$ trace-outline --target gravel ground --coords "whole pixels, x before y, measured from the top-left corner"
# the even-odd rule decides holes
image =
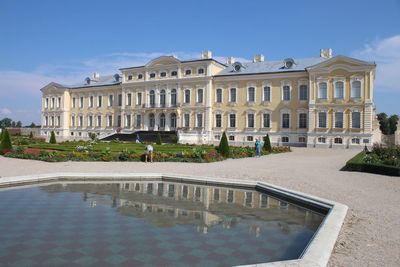
[[[346,161],[359,152],[354,150],[294,148],[292,153],[286,153],[266,156],[259,158],[252,158],[228,160],[222,162],[198,164],[194,163],[147,163],[119,162],[77,162],[49,163],[37,161],[23,160],[0,157],[0,177],[56,172],[128,172],[141,173],[150,172],[176,174],[199,175],[240,179],[258,180],[339,202],[348,206],[349,210],[344,224],[330,260],[329,266],[400,266],[400,177],[393,177],[363,173],[340,171]]]

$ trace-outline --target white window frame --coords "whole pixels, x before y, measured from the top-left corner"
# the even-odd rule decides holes
[[[88,127],[93,127],[93,115],[88,115],[88,120],[87,118],[88,123]]]
[[[75,116],[73,113],[71,116],[71,122],[70,123],[71,127],[75,127]]]
[[[138,106],[142,104],[142,92],[137,92],[136,95],[136,105]]]
[[[338,100],[347,98],[346,97],[346,78],[343,76],[335,76],[333,80],[333,90],[334,98]],[[342,98],[338,97],[336,83],[339,83],[337,82],[342,82],[343,84],[343,96]]]
[[[55,97],[52,97],[51,100],[51,108],[55,108]]]
[[[84,123],[84,119],[83,115],[78,115],[78,127],[83,127]]]
[[[130,92],[129,91],[126,95],[126,106],[132,106],[132,93]]]
[[[57,99],[57,106],[55,107],[60,108],[61,107],[61,103],[62,99],[61,101],[61,96],[58,96]]]
[[[237,93],[237,87],[229,87],[229,103],[237,103],[237,98],[238,100]],[[235,101],[232,101],[232,93],[231,93],[232,91],[230,90],[235,89]]]
[[[363,114],[361,110],[357,109],[352,109],[350,113],[350,128],[353,129],[360,129],[360,131],[363,127]],[[353,125],[353,113],[359,113],[360,115],[360,123],[359,121],[360,127],[358,128],[354,128]]]
[[[88,107],[90,108],[93,108],[94,106],[94,96],[93,95],[89,95],[88,102],[89,102],[88,105],[89,103]]]
[[[304,103],[308,101],[310,97],[309,88],[309,81],[307,80],[299,80],[298,83],[298,99],[300,103]],[[307,90],[307,98],[305,99],[301,99],[301,86],[306,86]]]
[[[298,121],[297,125],[298,129],[307,129],[308,127],[308,114],[307,110],[298,110],[298,115],[297,117]],[[305,127],[300,127],[300,115],[302,114],[306,114],[306,123]]]
[[[115,94],[109,94],[107,98],[108,107],[113,107],[114,105],[114,100],[115,102],[114,95]]]
[[[204,89],[202,88],[197,88],[196,91],[196,104],[204,104]],[[202,98],[201,101],[202,99],[201,103],[199,99],[200,97],[200,93],[199,95],[200,90],[202,93]]]
[[[333,117],[333,122],[332,120],[333,126],[332,124],[333,128],[338,129],[342,129],[346,127],[344,127],[345,125],[345,114],[343,110],[334,110]],[[342,127],[336,127],[336,114],[338,113],[342,113]]]
[[[237,119],[237,115],[236,113],[238,112],[234,111],[229,111],[227,115],[228,115],[228,127],[231,128],[237,128],[238,123],[236,122],[238,122]],[[230,117],[231,115],[235,115],[235,126],[233,126],[231,125],[231,121]]]
[[[318,127],[316,128],[327,129],[328,127],[328,114],[329,114],[327,110],[318,110],[317,112],[317,116],[318,120],[317,121],[318,125],[317,125]],[[321,127],[320,122],[320,113],[324,113],[326,114],[325,121],[325,127]]]
[[[364,89],[364,80],[362,76],[356,75],[354,75],[350,77],[350,98],[353,99],[362,99],[364,96],[363,87]],[[354,96],[353,90],[353,82],[357,82],[356,81],[360,82],[360,96],[358,97]]]
[[[84,96],[80,96],[79,99],[79,108],[82,109],[84,108]]]
[[[49,107],[49,99],[47,96],[44,101],[45,110],[46,109],[50,108]]]
[[[271,127],[272,119],[272,111],[268,110],[263,110],[261,114],[261,128],[268,129],[272,128]],[[265,127],[264,124],[264,115],[267,114],[269,115],[269,127]]]
[[[255,83],[253,82],[249,82],[251,83],[247,83],[247,91],[246,89],[247,101],[249,103],[255,103],[257,100],[257,88]],[[253,88],[254,90],[254,99],[252,100],[250,100],[250,88]]]
[[[281,129],[291,129],[292,123],[292,117],[291,110],[287,109],[282,109],[280,112],[280,123]],[[283,125],[283,114],[289,114],[289,126],[288,128],[284,128]]]
[[[292,99],[292,82],[289,80],[282,80],[281,83],[281,99],[285,104],[289,103]],[[284,87],[285,87],[288,86],[289,88],[289,100],[285,100],[284,97]]]
[[[125,114],[125,127],[129,128],[132,127],[132,115],[130,114]],[[128,119],[129,117],[129,121]]]
[[[217,87],[216,91],[215,92],[215,103],[220,104],[224,103],[223,102],[223,88],[221,87]],[[221,100],[219,103],[218,100],[218,90],[221,90]]]
[[[191,89],[189,88],[185,88],[184,90],[183,101],[184,99],[183,103],[186,104],[190,104],[191,102]],[[187,103],[186,99],[187,101],[186,96],[186,92],[188,91],[189,93],[189,99],[187,100],[189,100]]]
[[[251,129],[256,129],[256,111],[254,110],[247,110],[246,113],[246,128]],[[249,115],[253,115],[253,127],[250,127],[249,124]]]
[[[139,128],[140,126],[141,128],[142,119],[142,115],[140,114],[136,114],[135,117],[135,127]],[[138,119],[139,118],[141,119]]]
[[[97,115],[96,118],[96,125],[97,127],[101,127],[102,125],[102,116],[101,115]],[[100,121],[99,119],[100,117]]]
[[[223,118],[223,112],[218,110],[219,111],[215,111],[215,116],[214,114],[215,122],[215,128],[223,128],[223,124],[224,126],[223,121],[224,123]],[[220,115],[221,117],[221,126],[217,126],[217,115]]]
[[[103,96],[104,95],[100,94],[98,95],[97,96],[97,107],[99,108],[103,106]]]
[[[189,112],[187,112],[183,114],[182,119],[182,124],[184,128],[190,128],[191,122],[191,117]],[[186,124],[186,115],[189,119],[188,120],[188,124]]]
[[[106,118],[107,120],[107,127],[113,127],[113,116],[111,114],[107,114]],[[111,122],[110,120],[111,117]]]
[[[197,112],[195,117],[196,123],[195,121],[196,128],[200,128],[204,127],[204,116],[203,112]],[[199,127],[199,123],[198,116],[201,115],[201,124]]]
[[[270,81],[263,81],[262,84],[262,101],[264,104],[268,104],[271,103],[272,99],[272,82]],[[270,88],[269,91],[269,100],[265,100],[265,87],[269,87]]]
[[[318,89],[317,87],[318,95],[318,99],[321,100],[325,100],[329,99],[329,85],[328,80],[320,80],[322,81],[318,81],[317,85]],[[326,85],[326,98],[323,98],[321,92],[321,84],[322,84],[325,83]]]

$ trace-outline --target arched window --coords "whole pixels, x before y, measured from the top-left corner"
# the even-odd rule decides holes
[[[177,102],[177,93],[176,89],[172,89],[171,92],[171,104],[172,106],[176,106]]]
[[[334,143],[337,144],[342,144],[343,140],[342,142],[342,138],[338,137],[337,136],[334,140]]]
[[[166,94],[165,90],[161,90],[160,93],[160,103],[161,107],[165,107],[166,101]]]
[[[149,126],[150,128],[154,128],[155,124],[155,117],[153,113],[149,114]]]
[[[352,84],[352,97],[357,98],[361,98],[361,82],[359,81],[353,81]]]
[[[165,114],[161,114],[160,117],[160,128],[165,128],[166,120]]]
[[[177,126],[177,117],[175,113],[172,113],[170,116],[170,120],[171,128],[176,128]]]
[[[151,90],[149,94],[149,99],[150,107],[155,107],[155,91],[153,90]]]
[[[320,84],[319,82],[319,87],[318,98],[321,99],[327,99],[327,83],[325,82],[321,82]]]
[[[341,81],[339,81],[335,83],[335,98],[341,99],[344,98],[344,83]]]

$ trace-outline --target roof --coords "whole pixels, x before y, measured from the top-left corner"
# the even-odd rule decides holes
[[[321,57],[314,57],[312,58],[306,58],[294,59],[294,63],[293,67],[289,68],[284,68],[284,60],[271,61],[255,62],[241,62],[243,67],[239,72],[233,70],[233,64],[229,64],[228,67],[214,76],[242,75],[249,74],[274,73],[288,72],[299,71],[306,71],[306,68],[323,62],[330,59]]]
[[[208,61],[212,61],[225,67],[226,67],[226,65],[212,58],[207,58],[209,59],[198,59],[188,60],[180,61],[180,63],[188,63],[195,62]],[[148,65],[144,65],[142,66],[129,67],[121,68],[118,70],[125,70],[130,69],[143,68],[147,66]],[[161,56],[164,57],[173,57],[171,56]],[[154,61],[154,59],[151,61],[150,62]]]
[[[101,77],[98,79],[93,79],[92,77],[88,77],[90,78],[90,84],[87,84],[86,79],[79,83],[71,85],[61,85],[64,87],[69,88],[73,88],[71,89],[77,88],[94,87],[99,86],[116,85],[121,83],[121,81],[116,81],[115,76],[116,75],[109,75]]]

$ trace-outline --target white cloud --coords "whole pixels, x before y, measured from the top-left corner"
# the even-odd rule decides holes
[[[396,35],[391,37],[368,44],[365,45],[363,49],[354,52],[353,55],[354,57],[370,61],[376,62],[377,66],[377,72],[376,76],[375,87],[377,90],[388,91],[400,91],[398,79],[400,75],[400,35]]]
[[[0,108],[0,116],[5,116],[11,114],[12,112],[10,109],[6,108]]]

